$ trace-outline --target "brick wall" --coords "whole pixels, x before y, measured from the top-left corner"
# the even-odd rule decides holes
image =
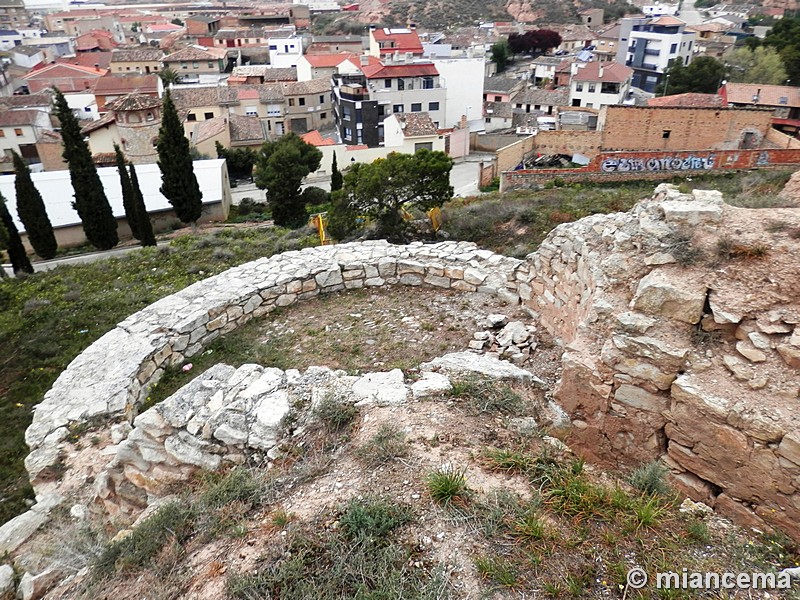
[[[536,136],[529,136],[518,141],[508,146],[501,148],[496,152],[497,162],[497,169],[499,173],[513,169],[530,153],[533,152],[536,142]]]
[[[540,169],[515,171],[501,170],[501,191],[539,187],[558,178],[566,182],[591,182],[637,180],[665,181],[677,176],[683,176],[700,173],[716,173],[734,170],[800,165],[800,149],[781,149],[757,150],[674,152],[604,152],[599,154],[585,167],[574,169]]]
[[[571,155],[577,153],[590,157],[597,155],[601,150],[602,133],[598,131],[539,131],[535,139],[535,150],[542,154],[564,154]]]
[[[667,151],[686,151],[701,148],[711,150],[734,150],[740,147],[746,133],[752,134],[752,147],[758,147],[771,128],[772,111],[764,109],[728,109],[607,106],[597,128],[603,132],[602,149],[608,151],[631,150],[651,151],[656,149]]]

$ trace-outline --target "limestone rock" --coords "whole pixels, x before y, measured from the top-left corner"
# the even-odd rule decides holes
[[[21,579],[17,592],[17,596],[23,600],[39,600],[63,578],[64,574],[62,570],[54,568],[49,568],[39,574],[34,576],[26,572]]]
[[[658,321],[655,319],[639,313],[633,312],[625,312],[617,315],[616,320],[620,327],[627,332],[643,334]]]
[[[453,388],[449,378],[443,374],[432,372],[423,372],[419,380],[410,385],[413,397],[415,399],[437,395],[448,392]]]
[[[47,513],[33,510],[28,510],[0,526],[0,555],[13,552],[35,533],[41,526],[49,520]]]
[[[498,329],[502,327],[508,323],[508,318],[506,315],[495,313],[487,316],[486,320],[488,327],[494,329]]]
[[[178,433],[170,436],[164,441],[164,446],[168,454],[173,458],[180,463],[193,465],[208,470],[215,470],[219,467],[221,459],[218,455],[211,454],[204,451],[210,444],[201,441],[184,431]]]
[[[15,580],[14,571],[10,565],[5,564],[0,566],[0,598],[4,598],[8,595],[12,595],[14,591]]]
[[[679,510],[680,512],[694,516],[704,516],[713,513],[713,509],[704,503],[700,502],[695,502],[688,498],[686,498],[681,504]]]
[[[685,226],[695,226],[707,223],[716,223],[722,220],[723,208],[721,203],[716,203],[698,200],[687,202],[673,200],[662,202],[660,205],[667,223]]]
[[[455,373],[462,374],[475,373],[497,379],[515,379],[529,382],[544,386],[544,382],[529,372],[508,362],[486,355],[479,355],[469,352],[457,352],[438,357],[429,362],[419,365],[422,370],[438,370],[448,373]]]
[[[279,428],[281,421],[290,410],[289,397],[285,390],[278,390],[263,397],[255,410],[255,420],[250,429],[248,440],[248,446],[267,451],[277,443],[279,435]]]
[[[356,404],[375,402],[381,405],[394,405],[403,403],[407,400],[408,390],[404,382],[404,377],[401,369],[394,369],[388,372],[371,373],[361,377],[353,384],[352,389],[353,394],[358,400]]]
[[[691,284],[685,281],[677,282],[663,271],[654,270],[641,280],[631,304],[630,308],[650,314],[662,316],[687,323],[694,324],[699,322],[701,318],[706,296],[706,287],[700,283]]]
[[[736,349],[739,353],[750,361],[755,363],[764,362],[767,357],[765,353],[751,345],[753,344],[743,340],[736,343]]]
[[[622,384],[616,391],[614,397],[617,401],[637,409],[646,411],[659,413],[667,408],[667,398],[653,394],[641,388],[632,385]]]
[[[796,369],[800,369],[800,347],[788,344],[782,344],[775,347],[778,353],[786,364],[791,367]]]
[[[513,344],[517,345],[525,342],[529,338],[529,334],[524,323],[520,321],[512,321],[505,325],[502,329],[496,336],[496,342],[501,347],[507,347]]]

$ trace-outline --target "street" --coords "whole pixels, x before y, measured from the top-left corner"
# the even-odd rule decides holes
[[[695,8],[695,0],[683,0],[680,6],[680,13],[679,18],[689,25],[696,25],[702,23],[704,20],[702,16]]]

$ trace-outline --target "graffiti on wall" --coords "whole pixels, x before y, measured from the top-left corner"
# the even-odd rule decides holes
[[[672,157],[643,159],[639,158],[618,157],[606,158],[601,164],[601,171],[606,172],[664,171],[710,170],[715,167],[716,158],[713,153],[705,156]]]

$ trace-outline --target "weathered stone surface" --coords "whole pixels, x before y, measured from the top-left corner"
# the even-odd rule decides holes
[[[665,219],[668,223],[679,225],[684,225],[695,226],[707,223],[718,223],[722,218],[723,212],[723,208],[721,204],[702,201],[687,202],[674,200],[662,202],[660,206],[664,213]]]
[[[432,372],[423,372],[419,380],[409,385],[414,399],[438,395],[449,391],[453,388],[449,378],[443,374]]]
[[[438,370],[448,373],[477,373],[491,378],[502,379],[516,379],[544,385],[542,381],[531,373],[506,361],[484,355],[480,355],[469,352],[457,352],[438,357],[429,362],[419,365],[422,370]]]
[[[504,347],[510,346],[513,344],[517,345],[525,342],[529,338],[529,334],[524,323],[520,321],[512,321],[505,325],[502,329],[496,336],[496,341],[499,346]]]
[[[255,409],[255,420],[250,429],[248,440],[248,445],[254,448],[265,450],[271,448],[277,442],[279,425],[284,416],[289,412],[290,408],[288,393],[284,390],[276,390],[262,398]]]
[[[366,374],[358,379],[352,386],[352,393],[357,400],[357,404],[373,402],[383,405],[399,404],[406,401],[408,394],[408,389],[404,383],[404,377],[401,369],[393,369],[392,371]]]
[[[168,454],[180,463],[190,464],[208,470],[216,470],[219,466],[221,460],[219,456],[203,451],[208,447],[208,443],[200,441],[186,432],[180,432],[165,439],[164,446]]]
[[[620,327],[627,332],[643,334],[656,323],[656,320],[652,318],[642,314],[634,312],[625,312],[617,315],[616,319]]]
[[[614,397],[617,401],[637,409],[647,411],[659,413],[667,408],[667,399],[662,396],[655,395],[635,386],[625,384],[620,386],[615,392]]]
[[[17,592],[17,596],[23,600],[38,600],[63,579],[65,573],[61,569],[53,568],[49,568],[37,575],[33,575],[26,572],[22,577]]]
[[[766,361],[766,354],[756,348],[748,341],[743,340],[736,343],[736,351],[747,359],[752,362],[757,363]]]
[[[778,353],[786,364],[791,367],[796,369],[800,369],[800,347],[788,344],[782,344],[775,347]]]
[[[489,327],[495,329],[503,327],[508,322],[508,318],[506,315],[495,313],[487,316],[486,320]]]
[[[14,591],[15,581],[14,569],[9,565],[5,564],[0,566],[0,598],[4,598],[8,595],[13,595]]]
[[[14,518],[0,526],[0,554],[10,553],[14,551],[36,532],[48,519],[47,513],[30,510]]]
[[[706,288],[701,284],[687,285],[685,281],[678,284],[666,273],[660,270],[654,270],[640,281],[635,295],[631,303],[631,308],[654,315],[662,316],[695,325],[701,318],[706,296]]]
[[[797,465],[800,465],[800,431],[793,431],[786,434],[778,447],[778,453],[787,460]]]

